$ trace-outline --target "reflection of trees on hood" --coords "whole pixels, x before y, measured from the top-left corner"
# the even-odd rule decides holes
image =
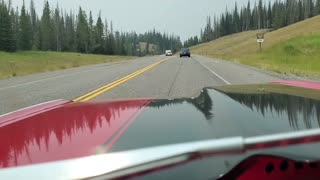
[[[65,141],[69,139],[77,133],[87,129],[92,133],[96,129],[102,126],[103,123],[107,123],[110,128],[116,123],[115,121],[120,117],[121,111],[129,110],[133,108],[136,109],[142,105],[137,105],[137,102],[131,101],[126,102],[116,102],[91,104],[87,103],[80,106],[64,107],[55,109],[23,120],[18,123],[14,123],[0,128],[0,140],[1,144],[0,153],[0,167],[6,167],[10,164],[17,164],[17,161],[21,155],[26,154],[29,156],[29,147],[33,145],[40,149],[44,148],[41,144],[45,144],[46,151],[50,149],[49,141],[51,136],[55,136],[60,145]]]
[[[148,106],[152,107],[156,107],[160,108],[163,106],[168,106],[172,105],[181,104],[185,102],[189,103],[195,106],[200,112],[204,114],[204,115],[208,120],[212,118],[213,114],[212,115],[213,104],[212,100],[209,95],[207,89],[204,89],[198,97],[193,99],[189,98],[185,98],[170,100],[157,100],[153,102]]]
[[[142,107],[146,102],[145,100],[137,101],[125,101],[101,103],[87,103],[54,109],[25,119],[24,120],[1,127],[0,139],[1,143],[0,154],[0,167],[6,167],[18,163],[20,157],[25,156],[31,161],[31,153],[30,149],[34,146],[39,149],[44,148],[44,151],[48,151],[51,147],[50,143],[50,139],[55,138],[60,145],[85,131],[94,132],[96,129],[106,125],[110,129],[117,125],[116,121],[121,120],[122,113],[131,112],[136,111]],[[209,96],[207,90],[204,90],[198,98],[192,99],[164,100],[156,100],[148,105],[149,106],[162,108],[164,106],[176,104],[181,104],[185,102],[192,104],[208,119],[212,116],[211,112],[212,108],[212,101]]]
[[[247,94],[227,93],[223,93],[242,104],[248,107],[254,111],[254,108],[264,116],[266,111],[270,110],[271,112],[275,112],[279,115],[285,113],[288,115],[289,122],[291,127],[295,129],[299,129],[298,122],[301,118],[298,116],[301,116],[306,128],[311,129],[312,127],[312,119],[316,119],[319,126],[320,126],[320,101],[295,96],[280,94]]]

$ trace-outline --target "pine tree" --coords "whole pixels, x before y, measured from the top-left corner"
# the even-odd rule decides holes
[[[266,5],[264,3],[263,6],[263,29],[269,28],[267,27],[268,19],[268,10]]]
[[[148,42],[147,41],[146,48],[146,54],[149,54],[150,43]]]
[[[110,49],[109,34],[110,34],[109,30],[108,23],[107,19],[105,19],[105,37],[104,50],[104,54],[109,54],[110,50],[108,49]]]
[[[201,29],[200,32],[200,38],[202,43],[205,42],[204,37],[203,29]]]
[[[108,23],[103,24],[100,13],[95,25],[90,11],[88,20],[85,12],[80,8],[79,12],[76,18],[73,12],[68,13],[61,11],[58,5],[55,9],[51,9],[48,1],[45,2],[42,15],[39,19],[36,13],[34,1],[30,0],[30,11],[26,10],[24,2],[21,9],[16,8],[16,10],[10,7],[10,0],[6,5],[5,0],[0,0],[0,50],[7,51],[15,51],[19,46],[21,50],[28,50],[32,49],[39,50],[43,50],[72,51],[86,53],[96,53],[128,55],[136,55],[157,54],[162,53],[166,49],[170,49],[175,53],[182,45],[179,37],[172,34],[159,32],[154,29],[143,34],[138,34],[135,32],[125,33],[114,30],[112,21],[108,30]],[[214,22],[208,16],[208,23],[205,33],[207,42],[220,36],[220,28],[228,33],[236,32],[241,30],[240,25],[242,21],[236,8],[232,13],[227,13],[223,16],[228,20],[221,24],[225,26],[220,26],[220,19],[215,17]],[[186,45],[191,46],[197,44],[201,41],[197,35],[189,39]],[[236,28],[232,28],[235,24]],[[238,26],[239,30],[235,30]],[[202,34],[202,38],[205,36]]]
[[[225,16],[226,15],[222,14],[220,20],[220,24],[219,33],[221,36],[225,36],[227,33],[226,34],[226,29],[225,26],[226,28],[226,23]]]
[[[305,19],[309,18],[313,16],[313,0],[305,0],[303,1],[304,5],[303,3],[304,7],[304,19]]]
[[[92,13],[90,10],[89,17],[89,50],[92,54],[93,53],[96,51],[93,49],[97,48],[94,46],[96,46],[95,41],[95,28],[93,24],[94,23],[93,20]]]
[[[320,15],[320,0],[318,0],[316,1],[315,10],[315,15]]]
[[[272,26],[273,21],[272,16],[272,9],[270,0],[268,5],[267,20],[267,28],[271,28]]]
[[[38,46],[38,42],[37,42],[39,38],[38,37],[39,34],[38,29],[38,21],[36,13],[35,4],[34,6],[34,1],[32,0],[30,2],[30,14],[31,18],[32,32],[32,45],[34,49],[40,48]]]
[[[274,29],[277,29],[283,27],[285,22],[285,18],[284,14],[285,16],[283,9],[285,9],[284,4],[282,7],[282,3],[280,1],[276,1],[273,7],[273,23],[272,25]]]
[[[218,20],[215,14],[214,19],[213,26],[214,30],[213,28],[214,34],[214,39],[216,39],[220,37],[219,28],[220,28],[219,25]],[[198,37],[199,44],[201,40],[201,35],[199,39]]]
[[[251,16],[252,18],[251,14],[252,16],[251,12],[251,8],[250,1],[248,1],[247,7],[244,13],[245,13],[244,22],[245,20],[245,27],[244,27],[246,31],[250,29],[252,26]]]
[[[62,49],[62,34],[61,29],[62,31],[63,25],[61,23],[60,12],[58,4],[57,3],[57,7],[55,9],[54,18],[53,16],[54,27],[55,43],[55,50],[57,51],[61,51]]]
[[[121,32],[117,31],[115,33],[115,51],[114,49],[115,54],[120,55],[121,53],[121,44],[120,33]]]
[[[10,14],[11,20],[13,31],[13,36],[14,48],[15,46],[16,50],[18,50],[19,44],[19,39],[20,23],[20,18],[19,11],[18,6],[15,11],[12,8]]]
[[[314,2],[313,0],[309,0],[309,9],[310,7],[309,12],[310,10],[309,14],[309,18],[314,16],[314,5],[315,7]]]
[[[298,5],[299,18],[299,22],[300,21],[304,20],[304,10],[302,0],[299,0]]]
[[[16,51],[15,33],[13,25],[13,18],[11,15],[15,15],[13,14],[10,15],[10,7],[3,1],[0,1],[0,44],[0,51],[5,51],[12,52]]]
[[[138,38],[136,33],[135,32],[131,35],[133,36],[132,39],[132,44],[131,49],[132,47],[132,54],[133,56],[137,56],[138,54],[137,50],[138,48]],[[161,42],[160,44],[158,40],[157,44],[158,42],[158,51],[162,51]],[[155,37],[156,40],[158,35],[158,34],[156,32]]]
[[[25,4],[23,0],[23,5],[21,9],[20,19],[19,24],[20,22],[19,29],[19,33],[18,37],[19,41],[19,49],[22,50],[31,50],[32,46],[32,38],[33,40],[32,34],[32,30],[31,19],[29,15],[27,13],[25,8]]]
[[[41,46],[41,50],[47,51],[48,50],[54,50],[56,46],[55,42],[54,27],[53,21],[51,17],[51,13],[50,6],[48,1],[46,1],[45,5],[41,19],[41,23],[40,30],[41,30],[40,34]]]
[[[81,7],[80,6],[79,10],[77,22],[76,36],[77,44],[77,48],[78,52],[84,53],[88,53],[89,49],[88,47],[89,43],[89,30],[87,18],[86,13],[83,11]]]
[[[203,33],[204,42],[209,42],[209,41],[213,40],[213,34],[212,23],[211,18],[209,15],[207,18],[207,23]]]
[[[101,15],[100,12],[96,23],[95,30],[95,46],[96,44],[95,51],[97,53],[102,54],[104,53],[104,49],[103,48],[105,43],[104,40],[105,36],[104,29],[104,25],[101,18]]]
[[[64,15],[62,12],[64,11],[60,11],[61,13],[59,24],[60,24],[60,30],[59,28],[60,33],[60,37],[61,51],[66,51],[66,45],[67,47],[66,40],[66,25]]]
[[[125,46],[125,39],[126,37],[124,33],[122,33],[120,37],[121,41],[120,39],[121,46],[120,44],[121,47],[120,48],[120,55],[126,55],[127,54]],[[147,46],[148,53],[149,55],[149,43]]]
[[[110,31],[108,32],[108,36],[106,42],[107,43],[106,47],[106,51],[108,55],[114,55],[115,51],[114,53],[115,47],[115,41],[113,29],[113,23],[111,20],[110,27]]]
[[[226,34],[224,35],[228,35],[233,33],[232,26],[231,21],[232,23],[232,18],[228,11],[226,11],[225,16],[225,32]]]
[[[290,0],[286,0],[286,18],[285,22],[286,20],[286,25],[291,24],[293,21],[294,23],[294,17],[292,13],[293,13],[293,4],[294,6],[293,2],[295,1]]]
[[[257,21],[257,29],[261,29],[264,28],[263,25],[264,14],[263,13],[263,4],[262,0],[259,0],[257,10],[257,16],[258,14]]]
[[[69,21],[69,14],[65,13],[64,19],[65,27],[64,33],[65,43],[63,50],[64,51],[71,51],[70,48],[71,50],[70,45],[70,37],[68,37],[69,31],[69,26],[70,28]]]
[[[288,21],[287,25],[289,25],[295,23],[299,21],[299,8],[298,1],[296,0],[291,2],[290,0],[289,12],[287,9],[287,17]]]
[[[237,3],[235,3],[235,8],[233,14],[233,19],[234,33],[235,33],[239,32],[241,28],[240,27],[240,17],[239,15]]]

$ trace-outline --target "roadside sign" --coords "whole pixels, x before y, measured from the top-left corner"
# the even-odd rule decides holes
[[[263,43],[264,41],[264,39],[257,39],[258,44],[259,43]]]
[[[257,36],[257,39],[264,39],[264,33],[259,33],[255,36]]]
[[[257,43],[259,43],[260,51],[262,51],[262,44],[264,41],[264,33],[260,33],[256,35],[257,37]]]

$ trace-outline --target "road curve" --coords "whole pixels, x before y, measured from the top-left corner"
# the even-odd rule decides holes
[[[185,58],[157,56],[140,58],[133,60],[86,66],[58,71],[36,74],[8,79],[4,80],[0,80],[0,115],[36,104],[58,99],[75,100],[96,101],[113,99],[151,97],[152,98],[166,98],[193,97],[198,96],[202,88],[228,84],[239,84],[262,83],[273,81],[282,80],[283,76],[274,73],[263,71],[250,67],[226,61],[207,58],[196,55],[190,58]]]

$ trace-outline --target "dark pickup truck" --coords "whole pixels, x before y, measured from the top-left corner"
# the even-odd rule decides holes
[[[191,54],[189,49],[187,48],[182,48],[180,52],[180,57],[185,57],[183,56],[191,57]]]

